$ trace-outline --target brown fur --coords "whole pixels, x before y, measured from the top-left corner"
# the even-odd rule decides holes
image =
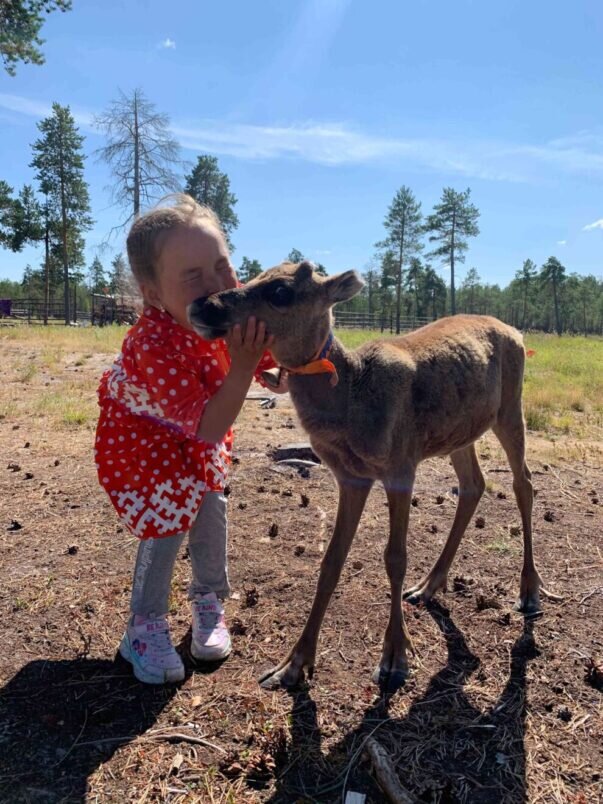
[[[459,480],[459,501],[450,534],[442,553],[427,576],[405,594],[412,602],[427,601],[446,583],[447,574],[466,527],[473,514],[485,485],[474,447],[475,440],[492,428],[509,458],[524,533],[524,560],[517,608],[527,614],[538,613],[541,582],[533,561],[531,519],[533,493],[529,470],[525,461],[525,430],[521,402],[525,350],[519,332],[492,317],[461,315],[439,320],[405,336],[368,343],[350,352],[335,338],[330,355],[340,377],[337,386],[331,387],[328,375],[289,375],[290,394],[315,451],[332,471],[339,485],[340,501],[334,533],[322,563],[315,601],[302,635],[285,661],[262,679],[265,686],[294,685],[313,667],[319,630],[329,599],[336,585],[371,486],[377,480],[385,484],[390,510],[390,538],[384,555],[391,587],[391,611],[376,679],[391,689],[400,685],[406,675],[408,638],[401,611],[402,585],[406,568],[406,535],[413,482],[418,464],[427,457],[449,455]],[[282,366],[294,368],[315,359],[330,329],[332,304],[353,297],[363,285],[353,271],[323,280],[305,263],[294,265],[286,263],[266,272],[243,288],[224,292],[190,309],[191,320],[204,335],[214,335],[254,315],[265,322],[275,337],[273,355]]]

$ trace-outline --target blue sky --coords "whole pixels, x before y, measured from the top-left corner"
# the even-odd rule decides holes
[[[36,123],[56,101],[70,106],[84,135],[95,228],[87,236],[87,256],[91,262],[120,213],[109,205],[109,173],[92,155],[103,141],[90,122],[118,93],[138,86],[170,119],[184,159],[194,162],[200,153],[215,153],[238,198],[235,264],[245,255],[271,267],[295,247],[335,272],[350,268],[365,269],[383,232],[382,221],[397,188],[408,184],[428,214],[445,186],[470,189],[481,214],[481,235],[472,241],[464,270],[475,266],[484,280],[506,284],[528,256],[539,264],[555,253],[571,272],[603,274],[603,120],[601,113],[603,66],[603,5],[598,1],[436,0],[408,3],[395,0],[258,0],[254,4],[242,0],[161,2],[157,0],[75,0],[72,12],[50,15],[44,28],[46,65],[19,65],[16,79],[0,74],[0,177],[16,188],[32,180],[30,145],[38,136]],[[31,249],[16,255],[0,249],[0,277],[19,278],[26,263],[39,264],[39,254]],[[123,236],[100,256],[105,263],[123,245]]]

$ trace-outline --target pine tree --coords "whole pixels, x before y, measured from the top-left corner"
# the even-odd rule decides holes
[[[83,137],[79,135],[69,108],[54,102],[52,115],[37,124],[42,136],[33,146],[34,158],[31,164],[37,171],[36,177],[39,183],[41,192],[47,197],[48,221],[56,224],[61,241],[54,246],[60,253],[63,268],[65,319],[66,324],[70,324],[70,305],[69,286],[70,270],[77,282],[76,269],[83,265],[83,232],[91,227],[93,223],[90,214],[88,187],[84,179],[84,156],[82,152]]]
[[[262,267],[258,260],[251,260],[247,257],[243,257],[238,273],[239,280],[243,283],[247,283],[262,273]]]
[[[232,233],[239,226],[239,221],[234,209],[237,199],[230,189],[230,181],[227,175],[220,171],[217,158],[206,155],[198,156],[197,163],[191,173],[185,177],[185,192],[190,195],[201,204],[205,205],[212,209],[219,218],[230,248],[233,249],[231,238]]]
[[[124,297],[128,297],[134,295],[134,290],[132,286],[132,281],[124,258],[122,254],[118,254],[113,259],[111,264],[112,268],[109,274],[108,280],[108,286],[111,294],[115,296],[123,307],[124,301]]]
[[[516,280],[522,289],[523,305],[522,321],[521,328],[525,330],[526,324],[528,299],[530,290],[537,273],[537,268],[534,262],[530,259],[526,259],[523,264],[522,268],[517,271],[515,277]]]
[[[95,126],[108,138],[108,143],[97,152],[98,156],[109,165],[114,181],[112,188],[112,200],[128,215],[120,226],[124,226],[139,216],[142,204],[149,205],[163,194],[179,189],[180,183],[173,169],[179,164],[180,146],[169,132],[169,117],[156,111],[155,105],[146,98],[141,89],[135,89],[129,96],[121,91],[118,99],[112,102],[106,112],[95,118]]]
[[[104,267],[99,257],[96,255],[88,271],[89,285],[90,291],[93,293],[104,293],[108,283]]]
[[[295,263],[297,264],[306,261],[310,261],[314,266],[316,273],[324,277],[328,276],[328,272],[325,266],[320,263],[309,260],[299,249],[293,248],[289,253],[285,259],[288,262]]]
[[[480,215],[479,211],[470,201],[470,188],[463,192],[458,192],[448,187],[443,190],[441,202],[434,207],[434,212],[427,218],[425,230],[432,233],[429,237],[430,242],[437,242],[441,244],[428,255],[438,257],[450,265],[450,272],[451,314],[456,314],[455,287],[455,262],[463,263],[468,246],[466,238],[477,236],[479,232],[477,221]]]
[[[418,316],[422,314],[422,305],[420,300],[421,288],[424,282],[424,269],[421,260],[417,257],[411,257],[407,271],[404,284],[405,290],[409,291],[414,307],[414,315]]]
[[[31,63],[39,65],[43,64],[45,60],[43,55],[39,48],[44,42],[39,36],[45,17],[55,10],[66,11],[71,9],[71,0],[0,0],[0,55],[3,61],[6,72],[13,77],[16,73],[16,66],[17,62]]]
[[[420,240],[422,233],[422,222],[421,204],[415,198],[411,190],[404,185],[396,194],[390,206],[384,224],[388,236],[376,246],[388,249],[395,255],[396,265],[395,283],[396,293],[396,333],[400,333],[401,299],[403,283],[403,270],[407,260],[416,255],[423,247]]]
[[[0,179],[0,246],[13,249],[14,226],[15,210],[15,200],[13,196],[13,188],[6,182]]]
[[[29,185],[25,185],[14,203],[13,226],[11,249],[18,252],[27,244],[34,244],[44,239],[43,213],[41,205],[37,199],[33,188]]]
[[[368,305],[368,312],[371,317],[373,315],[379,290],[379,275],[374,263],[371,263],[363,276],[365,284],[363,292],[367,299]]]
[[[475,306],[477,293],[481,280],[477,269],[471,268],[467,273],[462,285],[462,288],[465,292],[466,298],[465,311],[472,314],[476,312]]]
[[[540,276],[540,280],[543,286],[550,286],[553,297],[555,320],[555,327],[558,335],[561,336],[563,330],[560,309],[560,292],[566,278],[565,268],[556,257],[551,256],[541,268]]]

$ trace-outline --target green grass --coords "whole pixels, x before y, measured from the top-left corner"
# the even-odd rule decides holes
[[[60,354],[64,351],[79,352],[85,352],[87,357],[100,353],[112,354],[119,351],[128,327],[115,325],[104,327],[67,327],[55,325],[46,327],[39,325],[32,326],[22,325],[17,325],[12,327],[0,328],[0,344],[14,342],[43,347],[48,355]]]
[[[603,418],[603,339],[539,334],[525,336],[526,348],[535,350],[535,355],[527,359],[524,389],[524,410],[529,429],[550,435],[571,435],[577,437],[600,436]],[[55,372],[62,368],[66,356],[76,353],[76,367],[96,354],[114,354],[118,352],[128,327],[124,326],[93,327],[23,326],[0,328],[0,349],[3,344],[18,343],[39,350],[37,359],[25,365],[20,363],[17,379],[24,383],[32,382],[39,367]],[[60,399],[46,393],[33,405],[39,413],[52,410],[54,417],[70,425],[85,423],[96,417],[95,403],[91,403],[72,388],[66,398],[64,388]],[[391,337],[389,332],[338,329],[337,335],[347,347],[354,348],[371,339]],[[8,413],[9,402],[4,400],[4,415]]]
[[[64,383],[59,390],[42,389],[34,398],[29,408],[30,412],[39,417],[56,421],[71,427],[76,427],[87,424],[93,425],[98,416],[98,409],[93,391],[85,386],[79,386],[74,384]]]

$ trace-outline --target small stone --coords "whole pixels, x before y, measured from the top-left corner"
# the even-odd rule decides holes
[[[498,491],[496,497],[497,495],[497,498],[502,500],[507,499],[507,494],[502,491]]]
[[[247,503],[243,502],[241,502],[238,504],[238,508],[241,510],[245,510],[247,507]]]
[[[7,466],[7,469],[13,472],[17,472],[21,470],[21,466],[18,464],[14,462],[9,462]]]
[[[304,494],[301,494],[301,507],[303,508],[308,507],[310,500],[308,496]]]
[[[438,495],[436,498],[436,503],[439,505],[443,503],[445,498],[441,495]]]
[[[430,531],[433,535],[434,534],[438,533],[438,529],[437,525],[433,524],[432,524],[428,527],[429,533]]]
[[[293,494],[292,490],[288,489],[287,489],[283,491],[282,492],[282,496],[288,497],[292,497],[293,495]]]
[[[277,523],[272,523],[269,529],[268,536],[272,539],[276,538],[278,536],[279,528]]]
[[[484,528],[486,523],[484,518],[482,517],[477,517],[475,520],[475,527],[479,529],[483,529]]]
[[[18,531],[22,529],[22,524],[16,520],[13,519],[7,529],[9,531]]]
[[[266,488],[262,485],[258,487],[257,488],[257,492],[260,493],[264,493],[266,492]]]
[[[72,545],[67,548],[66,554],[70,555],[76,555],[79,549],[77,545]]]
[[[357,560],[353,562],[352,566],[354,570],[361,570],[365,567],[362,561]]]
[[[301,556],[305,551],[305,547],[303,544],[299,544],[295,546],[294,551],[294,555],[299,556]]]
[[[412,506],[414,507],[418,507],[419,501],[417,496],[413,496],[411,502]]]
[[[24,479],[29,480],[34,478],[34,474],[31,472],[29,471],[25,473],[24,478]]]
[[[521,527],[517,526],[510,526],[509,529],[510,536],[517,537],[521,535]]]
[[[58,467],[60,465],[60,461],[59,459],[55,459],[54,464],[55,467]]]
[[[544,514],[544,520],[551,523],[555,521],[556,517],[553,511],[549,510],[546,510]]]
[[[20,429],[20,425],[16,424],[17,425],[13,425],[12,429],[13,431],[18,430]]]
[[[225,485],[223,493],[225,497],[228,497],[231,493],[231,489],[230,485]]]
[[[30,448],[30,443],[28,440],[26,443],[25,441],[24,448]]]
[[[458,496],[459,494],[459,490],[458,486],[453,486],[451,490],[451,492],[454,496]]]

